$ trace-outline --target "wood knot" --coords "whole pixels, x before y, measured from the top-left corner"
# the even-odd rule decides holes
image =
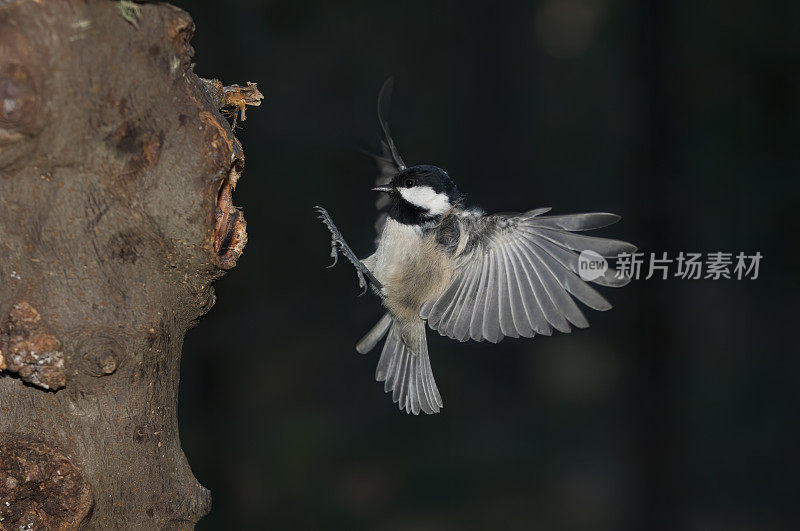
[[[14,62],[0,63],[0,144],[12,142],[35,134],[39,120],[40,108],[40,102],[39,93],[33,76],[30,71],[25,65]]]
[[[14,20],[15,16],[7,12],[14,12],[14,8],[0,8],[3,13],[0,17],[0,170],[12,171],[16,164],[25,159],[36,147],[36,143],[31,141],[47,122],[45,118],[47,106],[43,103],[41,58],[36,53],[42,47],[35,45]]]
[[[93,504],[92,493],[81,468],[74,463],[72,459],[57,449],[42,442],[8,435],[0,438],[0,529],[76,529],[87,519]]]
[[[121,354],[122,350],[122,346],[116,339],[106,336],[95,336],[84,341],[79,348],[78,353],[82,362],[85,372],[91,376],[100,377],[107,376],[115,373],[120,365],[122,358]]]
[[[61,350],[61,343],[53,334],[49,333],[37,310],[27,302],[22,301],[14,305],[5,323],[0,330],[0,368],[16,374],[24,381],[42,388],[55,390],[65,387],[66,377],[63,352]]]

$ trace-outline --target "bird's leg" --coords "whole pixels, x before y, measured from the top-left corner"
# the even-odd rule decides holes
[[[379,297],[383,297],[382,291],[383,287],[381,283],[376,279],[372,273],[358,258],[346,242],[338,229],[333,222],[328,212],[322,207],[316,206],[315,209],[319,215],[319,217],[331,232],[332,240],[331,256],[334,262],[329,267],[333,267],[338,262],[338,253],[342,253],[353,265],[356,269],[356,273],[359,281],[359,286],[366,292],[368,282]]]

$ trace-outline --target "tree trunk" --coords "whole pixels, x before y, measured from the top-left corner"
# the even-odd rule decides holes
[[[183,334],[214,304],[213,281],[236,264],[246,241],[245,222],[230,197],[244,163],[240,145],[219,109],[234,105],[234,114],[261,99],[254,85],[228,87],[196,77],[191,67],[193,22],[185,12],[168,5],[142,5],[138,14],[108,0],[0,0],[0,459],[0,529],[133,528],[189,528],[210,510],[210,493],[195,480],[179,443],[176,408]]]

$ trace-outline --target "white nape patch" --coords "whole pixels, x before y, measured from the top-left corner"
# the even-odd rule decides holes
[[[406,201],[427,211],[431,215],[440,215],[445,213],[451,206],[446,194],[442,193],[436,193],[430,186],[416,186],[409,188],[398,188],[401,195]]]

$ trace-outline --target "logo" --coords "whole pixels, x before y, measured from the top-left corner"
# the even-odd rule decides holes
[[[605,258],[593,251],[589,250],[585,250],[580,253],[578,260],[578,272],[581,278],[586,281],[592,281],[604,275],[608,268],[608,264]]]

